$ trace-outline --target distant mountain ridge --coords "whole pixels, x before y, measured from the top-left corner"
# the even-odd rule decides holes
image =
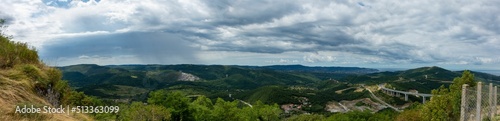
[[[245,67],[253,68],[266,69],[270,69],[279,71],[283,71],[302,72],[311,72],[330,73],[345,73],[360,74],[364,74],[377,72],[380,70],[368,68],[354,67],[321,67],[313,66],[293,65],[271,65],[269,66],[242,66]]]

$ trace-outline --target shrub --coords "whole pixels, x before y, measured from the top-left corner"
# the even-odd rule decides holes
[[[398,121],[420,121],[424,120],[422,115],[420,111],[415,109],[411,109],[413,110],[406,110],[399,115],[397,116],[395,120]]]
[[[17,42],[12,41],[7,37],[0,35],[0,68],[10,68],[16,66],[14,65],[23,64],[34,64],[38,65],[39,63],[39,58],[37,52],[35,48],[27,45],[27,43]]]
[[[62,79],[62,75],[61,71],[57,70],[59,69],[52,68],[50,68],[45,71],[47,75],[48,78],[47,78],[50,83],[50,84],[54,84],[54,85],[59,81]]]
[[[18,67],[17,66],[18,70],[20,70],[25,75],[32,80],[40,81],[43,80],[43,75],[42,77],[43,72],[41,72],[41,70],[35,66],[34,65],[30,65],[26,64],[27,65],[22,65]],[[41,82],[45,84],[43,85],[46,85],[48,83],[44,81]]]
[[[170,111],[166,108],[162,106],[156,105],[146,105],[140,102],[134,102],[129,106],[125,107],[124,111],[120,111],[120,115],[119,120],[141,121],[145,120],[156,121],[166,121],[171,120],[171,115]]]
[[[75,106],[101,106],[105,103],[103,101],[95,97],[85,95],[83,92],[70,91],[70,92],[64,94],[64,97],[66,97],[66,99],[64,99],[63,104]]]
[[[326,120],[324,116],[319,114],[303,114],[299,115],[295,115],[284,120],[287,121],[319,121]]]

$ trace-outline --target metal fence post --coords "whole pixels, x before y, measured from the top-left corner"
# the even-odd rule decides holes
[[[460,117],[460,121],[465,121],[465,116],[466,100],[466,96],[467,86],[468,86],[467,84],[463,84],[462,86],[462,90],[461,103],[461,108]]]
[[[493,116],[491,117],[495,117],[497,112],[497,103],[498,105],[497,100],[497,86],[494,86],[494,89],[493,96],[494,94],[493,99],[493,109],[492,113],[493,111]]]
[[[489,83],[489,96],[488,94],[489,98],[488,96],[489,101],[488,99],[489,104],[490,112],[489,111],[488,115],[491,121],[492,119],[493,121],[493,107],[494,109],[493,100],[493,84],[491,83]]]
[[[482,82],[478,82],[477,85],[477,89],[476,104],[476,121],[481,121],[481,103],[482,95],[481,97],[482,86]]]

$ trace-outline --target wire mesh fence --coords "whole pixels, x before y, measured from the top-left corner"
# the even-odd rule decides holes
[[[500,116],[498,116],[498,104],[500,104],[498,99],[499,97],[497,91],[497,87],[492,85],[491,83],[488,85],[484,85],[480,82],[474,87],[470,87],[467,85],[463,85],[462,88],[461,111],[461,116],[460,121],[495,121],[500,120]]]

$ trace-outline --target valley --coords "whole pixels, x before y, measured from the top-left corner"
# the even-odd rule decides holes
[[[63,73],[63,79],[68,81],[71,86],[83,93],[116,103],[129,103],[133,101],[146,101],[150,92],[162,89],[170,91],[180,91],[188,95],[198,96],[203,95],[212,100],[219,98],[230,101],[239,100],[253,104],[259,101],[265,104],[277,104],[289,115],[296,115],[304,113],[343,113],[351,111],[362,111],[377,112],[391,107],[397,111],[403,110],[414,103],[423,103],[422,97],[408,96],[407,101],[404,96],[391,96],[383,92],[378,85],[383,83],[385,88],[407,91],[417,91],[421,93],[428,93],[442,85],[448,86],[454,78],[460,76],[461,72],[450,71],[439,67],[425,67],[401,71],[387,72],[381,72],[375,69],[351,67],[307,67],[299,65],[259,66],[202,65],[192,65],[188,64],[178,65],[118,65],[104,66],[83,64],[63,67],[58,67]],[[480,72],[473,72],[478,80],[499,84],[500,77]]]

